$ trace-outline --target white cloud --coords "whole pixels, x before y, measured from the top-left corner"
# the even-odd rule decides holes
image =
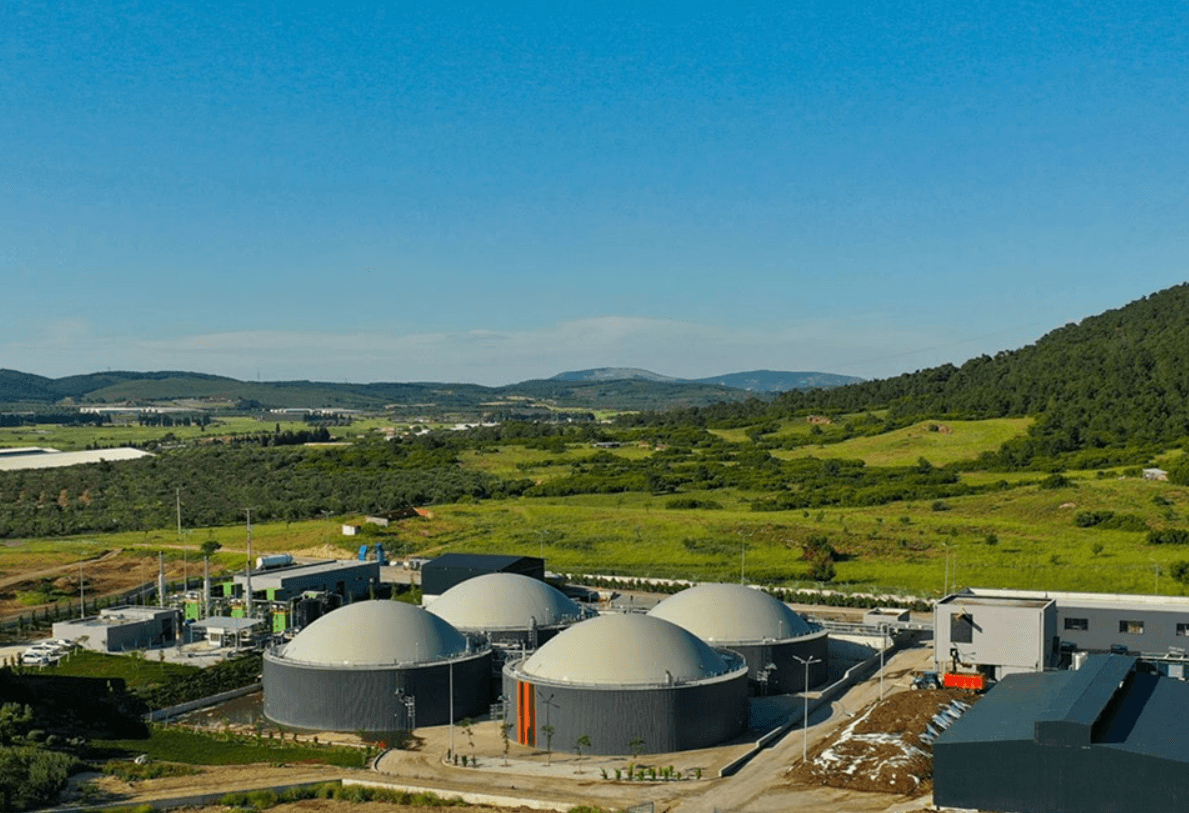
[[[57,323],[35,340],[2,344],[3,366],[50,376],[118,369],[143,371],[169,369],[221,374],[243,379],[305,379],[365,381],[453,381],[494,385],[547,377],[562,371],[607,366],[638,367],[673,376],[695,378],[760,368],[786,370],[834,372],[868,377],[894,374],[950,360],[958,361],[989,349],[953,339],[952,335],[892,325],[856,325],[853,321],[821,320],[778,327],[728,328],[694,322],[638,317],[608,316],[570,321],[525,330],[501,331],[480,329],[451,333],[390,334],[379,330],[338,333],[307,331],[236,331],[160,339],[97,336],[83,322]]]

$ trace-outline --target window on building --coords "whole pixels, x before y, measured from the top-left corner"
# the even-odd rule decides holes
[[[954,643],[973,643],[973,618],[967,613],[964,612],[951,616],[950,640]]]
[[[1119,633],[1138,635],[1144,633],[1144,625],[1143,621],[1125,620],[1120,620],[1119,625]]]
[[[1176,636],[1181,637],[1189,637],[1189,623],[1176,623]]]
[[[1064,630],[1083,631],[1088,631],[1088,619],[1084,618],[1064,618]]]

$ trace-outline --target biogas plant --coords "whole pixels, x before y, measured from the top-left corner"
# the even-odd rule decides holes
[[[265,654],[263,670],[264,714],[276,723],[307,730],[382,732],[443,724],[493,712],[508,726],[511,741],[535,747],[544,730],[563,743],[588,736],[590,754],[629,754],[633,740],[645,741],[654,753],[710,747],[739,736],[748,728],[749,695],[800,691],[807,675],[811,686],[826,681],[826,633],[763,592],[739,585],[704,585],[683,591],[661,603],[650,612],[598,612],[575,602],[542,579],[512,571],[473,575],[476,557],[468,557],[472,575],[443,590],[426,608],[385,600],[357,602],[329,613]]]

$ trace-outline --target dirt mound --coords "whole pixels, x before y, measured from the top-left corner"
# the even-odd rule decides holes
[[[813,752],[807,762],[792,769],[788,774],[793,781],[804,784],[822,785],[853,790],[888,792],[911,795],[925,792],[931,784],[932,766],[931,749],[920,741],[926,726],[939,711],[957,699],[967,703],[973,702],[970,694],[956,689],[901,692],[872,705]]]

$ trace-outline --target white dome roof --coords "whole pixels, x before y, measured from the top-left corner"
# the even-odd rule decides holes
[[[282,659],[315,664],[342,665],[412,664],[447,659],[468,653],[468,639],[445,621],[416,606],[397,601],[371,600],[350,604],[321,617],[299,633],[277,653]]]
[[[531,619],[540,627],[551,627],[575,622],[581,619],[583,614],[581,608],[557,589],[537,579],[515,573],[492,573],[468,579],[449,589],[427,607],[430,612],[462,630],[528,630]]]
[[[818,633],[820,630],[782,603],[761,590],[738,584],[703,584],[682,591],[660,602],[649,612],[650,616],[665,619],[686,629],[705,641],[720,646],[767,641],[782,641]]]
[[[559,633],[522,664],[519,670],[531,679],[580,684],[633,685],[660,685],[701,680],[729,673],[735,668],[703,641],[681,628],[664,620],[641,614],[615,614],[600,616],[577,624]]]

